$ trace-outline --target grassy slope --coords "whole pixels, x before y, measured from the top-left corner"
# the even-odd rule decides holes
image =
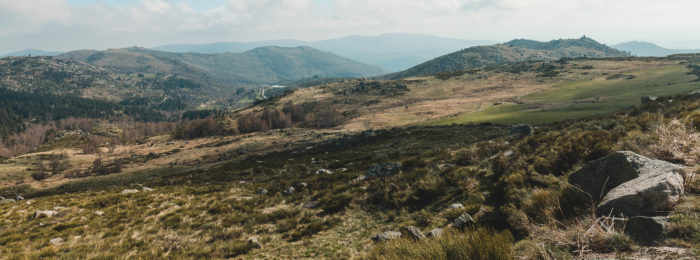
[[[700,88],[700,83],[693,81],[698,77],[688,74],[689,70],[684,66],[666,66],[662,67],[641,70],[630,73],[624,75],[634,75],[635,79],[626,79],[622,78],[609,80],[604,76],[589,80],[563,81],[554,85],[551,89],[527,95],[521,98],[524,104],[507,104],[496,106],[491,106],[481,111],[434,121],[426,125],[457,124],[486,122],[510,124],[525,123],[540,124],[613,112],[632,105],[639,105],[641,96],[662,96],[680,93]]]

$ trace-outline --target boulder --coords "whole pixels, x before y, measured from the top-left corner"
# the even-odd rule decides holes
[[[665,238],[666,229],[668,224],[668,217],[654,217],[636,216],[638,217],[633,217],[628,220],[625,229],[625,233],[628,235],[639,244],[648,246],[652,245],[656,242],[661,241]]]
[[[50,240],[50,244],[55,245],[59,244],[63,242],[63,239],[59,237],[51,239]]]
[[[517,125],[513,125],[510,130],[509,135],[520,135],[518,134],[529,136],[534,135],[534,129],[531,125],[527,124],[519,124]]]
[[[264,195],[268,194],[268,190],[264,189],[266,188],[262,188],[260,189],[259,189],[257,193],[260,195]]]
[[[619,151],[605,157],[589,162],[569,177],[569,182],[592,196],[595,201],[601,201],[607,192],[624,183],[643,176],[650,175],[657,175],[665,173],[675,173],[680,174],[679,172],[683,167],[678,165],[663,161],[651,159],[629,151]]]
[[[145,192],[149,192],[155,190],[152,188],[146,187],[142,187],[142,190]]]
[[[24,197],[20,196],[16,196],[15,200],[18,201],[24,200]]]
[[[425,233],[425,236],[429,238],[435,238],[440,237],[443,233],[443,229],[441,228],[435,228]]]
[[[609,191],[598,205],[596,213],[600,215],[607,215],[612,213],[617,216],[649,216],[662,214],[671,210],[673,206],[679,199],[683,191],[683,176],[678,172],[672,170],[667,172],[659,172],[652,174],[647,174],[620,185]]]
[[[257,237],[249,237],[247,241],[250,246],[251,247],[255,249],[261,249],[263,246],[259,241]]]
[[[400,238],[402,234],[400,232],[392,231],[388,231],[377,234],[371,237],[371,240],[377,243],[385,242],[388,241]]]
[[[300,191],[300,192],[304,190],[308,187],[308,184],[303,182],[301,183],[293,183],[292,186],[296,191]]]
[[[474,227],[475,223],[473,219],[467,212],[464,213],[454,220],[454,227],[461,230],[466,228],[469,227]]]
[[[289,187],[283,191],[283,195],[288,195],[288,196],[293,194],[295,192],[295,188],[293,187]]]
[[[457,209],[464,208],[464,206],[460,203],[455,203],[450,205],[450,209]]]
[[[399,173],[402,165],[401,162],[386,162],[388,163],[383,163],[371,165],[368,171],[368,176],[371,177],[380,177],[391,176]]]
[[[425,239],[425,235],[417,228],[413,226],[407,226],[402,229],[403,233],[402,232],[402,237],[406,237],[415,240],[421,240]]]
[[[316,175],[325,174],[330,174],[334,173],[330,170],[326,169],[320,169],[315,172]]]
[[[35,218],[46,217],[46,218],[50,218],[59,213],[55,210],[37,210],[35,213]]]
[[[104,216],[105,214],[105,212],[100,210],[98,210],[94,212],[95,215],[100,216]]]
[[[136,189],[125,189],[120,193],[124,194],[128,194],[137,193],[140,191]]]
[[[641,103],[643,104],[651,102],[656,100],[659,97],[653,96],[645,96],[641,97]]]

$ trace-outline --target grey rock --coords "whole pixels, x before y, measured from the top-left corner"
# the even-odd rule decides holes
[[[648,246],[652,245],[656,242],[661,241],[665,238],[666,229],[668,225],[668,217],[651,217],[637,216],[629,219],[625,228],[625,233],[628,235],[639,244]]]
[[[569,177],[569,182],[592,196],[594,200],[599,201],[604,197],[607,192],[620,185],[644,175],[652,174],[654,175],[665,172],[679,172],[683,167],[678,165],[663,161],[651,159],[629,151],[619,151],[605,157],[589,162]]]
[[[399,173],[402,165],[401,162],[386,162],[388,163],[383,163],[371,165],[368,171],[368,176],[371,177],[380,177],[391,176]]]
[[[657,215],[671,210],[680,197],[683,192],[683,176],[678,171],[669,171],[667,172],[659,172],[652,174],[646,174],[616,187],[609,191],[598,205],[596,213],[600,215],[606,215],[612,213],[619,216],[646,216]]]
[[[50,242],[52,245],[56,245],[62,243],[63,241],[63,239],[59,237],[55,238],[54,238],[50,240]]]
[[[46,218],[50,218],[58,214],[58,211],[54,210],[37,210],[35,213],[35,218],[46,217]]]
[[[302,206],[302,208],[311,209],[316,208],[318,207],[320,203],[317,201],[309,201],[311,202],[304,203]]]
[[[303,182],[301,183],[293,183],[292,186],[296,191],[300,191],[300,192],[304,190],[308,187],[308,184]]]
[[[295,188],[293,187],[289,187],[283,191],[283,195],[287,195],[287,196],[291,195],[295,192]]]
[[[657,99],[659,98],[655,96],[644,96],[642,97],[641,98],[641,103],[643,104],[651,102],[656,100]]]
[[[519,124],[517,125],[513,125],[510,130],[509,135],[516,135],[520,134],[528,136],[534,135],[534,129],[531,125],[527,124]]]
[[[124,194],[128,194],[137,193],[140,191],[136,189],[125,189],[120,193]]]
[[[261,195],[265,195],[269,193],[268,190],[264,189],[266,188],[262,188],[258,190],[257,194]]]
[[[435,228],[425,233],[425,236],[429,238],[436,238],[442,236],[442,235],[444,232],[442,228]]]
[[[100,216],[104,216],[105,214],[106,213],[100,210],[98,210],[94,212],[95,215]]]
[[[315,172],[316,175],[325,174],[330,174],[334,173],[330,170],[326,169],[320,169]]]
[[[16,196],[15,200],[18,201],[24,200],[24,197],[20,196]]]
[[[401,233],[400,232],[392,231],[385,231],[387,232],[383,232],[371,237],[371,240],[377,243],[385,242],[388,241],[400,238],[401,237]]]
[[[458,229],[464,229],[468,227],[474,227],[475,223],[473,219],[469,214],[465,212],[460,216],[454,220],[454,227]]]
[[[249,237],[247,241],[249,245],[253,248],[257,249],[261,249],[263,247],[262,243],[260,243],[257,237]]]
[[[406,226],[408,227],[404,227],[402,231],[403,231],[402,236],[404,236],[411,239],[417,240],[421,240],[425,239],[425,235],[417,228],[413,226]]]
[[[687,94],[692,95],[700,95],[700,89],[695,90],[691,91]]]
[[[460,203],[455,203],[450,205],[450,209],[460,209],[465,207]]]
[[[149,192],[155,190],[152,188],[146,187],[142,187],[142,190],[145,192]]]

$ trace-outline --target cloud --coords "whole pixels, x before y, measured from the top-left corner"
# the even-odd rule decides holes
[[[532,38],[542,40],[556,38],[579,37],[584,34],[606,42],[614,43],[626,40],[649,40],[661,43],[686,42],[700,42],[700,35],[691,34],[700,28],[700,16],[695,15],[696,10],[700,10],[700,1],[690,0],[659,1],[651,0],[589,0],[585,1],[565,0],[305,0],[222,0],[220,6],[203,11],[198,0],[142,0],[132,4],[112,5],[100,0],[88,5],[73,6],[66,0],[0,0],[0,36],[3,40],[0,53],[31,47],[52,50],[66,50],[84,48],[99,49],[137,45],[148,46],[172,43],[228,41],[248,41],[287,38],[310,40],[338,37],[353,34],[377,34],[393,32],[423,33],[449,37],[505,41],[514,38]]]

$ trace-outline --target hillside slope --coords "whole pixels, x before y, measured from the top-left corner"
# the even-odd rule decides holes
[[[269,46],[289,47],[306,46],[321,50],[326,51],[364,63],[378,66],[390,72],[401,71],[441,55],[459,50],[463,48],[479,45],[492,44],[492,41],[468,40],[444,38],[428,35],[399,33],[371,36],[361,36],[357,35],[333,39],[314,41],[286,40],[279,40],[252,42],[226,42],[206,44],[177,44],[154,47],[153,49],[162,51],[184,53],[190,52],[210,54],[230,52],[235,53],[240,53],[260,47]]]
[[[700,52],[700,49],[668,49],[649,42],[632,41],[618,44],[611,46],[617,49],[628,52],[636,56],[665,56],[675,54],[692,53],[696,53]]]
[[[340,57],[331,53],[323,52],[307,47],[286,48],[278,47],[261,47],[242,53],[200,54],[194,53],[172,53],[134,47],[123,49],[112,49],[100,52],[80,51],[67,53],[60,56],[79,60],[98,66],[110,68],[126,73],[176,74],[200,81],[210,78],[228,86],[240,86],[266,84],[272,84],[285,80],[293,80],[312,77],[360,77],[378,75],[385,72],[381,69]]]
[[[589,38],[584,38],[577,39],[555,40],[548,42],[541,42],[529,40],[515,40],[502,44],[472,47],[442,56],[403,71],[385,76],[391,79],[395,79],[408,77],[429,75],[441,72],[463,70],[488,66],[526,61],[552,61],[564,58],[577,58],[584,57],[593,58],[616,57],[625,57],[630,55],[599,43]]]

